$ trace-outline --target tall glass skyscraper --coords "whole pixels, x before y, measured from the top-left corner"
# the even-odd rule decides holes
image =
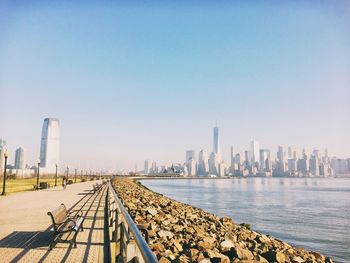
[[[40,167],[43,168],[43,173],[54,173],[56,164],[58,164],[59,160],[59,146],[60,124],[59,119],[55,118],[45,118],[43,123],[41,140],[40,155]]]
[[[260,160],[260,149],[259,142],[254,140],[252,140],[251,143],[251,147],[250,154],[251,160],[250,160],[252,165],[254,166],[254,165],[257,161],[259,164]]]
[[[214,127],[214,138],[213,147],[213,151],[217,156],[220,160],[220,154],[219,137],[219,129],[216,125],[216,127]]]
[[[15,169],[25,169],[26,167],[26,154],[25,150],[21,147],[17,149],[15,153]]]

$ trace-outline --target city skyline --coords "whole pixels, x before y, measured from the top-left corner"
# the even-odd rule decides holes
[[[273,153],[275,151],[265,147],[261,149],[259,141],[252,139],[246,149],[239,151],[232,144],[230,147],[229,159],[222,158],[221,151],[221,133],[216,121],[215,127],[213,129],[212,152],[208,151],[202,147],[197,156],[197,149],[186,150],[186,156],[184,160],[172,160],[168,162],[162,162],[156,159],[147,159],[143,161],[144,169],[145,174],[152,170],[158,172],[174,164],[184,165],[190,174],[196,175],[202,172],[210,174],[227,173],[220,169],[226,169],[234,166],[238,159],[238,164],[242,164],[248,161],[248,166],[253,167],[257,163],[256,172],[263,171],[267,168],[272,171],[272,164],[276,165],[275,170],[284,173],[291,167],[297,166],[297,160],[302,159],[306,159],[308,163],[315,154],[320,161],[323,156],[327,157],[329,164],[332,158],[343,159],[346,163],[349,157],[343,158],[333,155],[328,155],[328,147],[322,148],[313,147],[307,151],[304,145],[302,148],[278,145],[275,157]],[[60,122],[58,118],[45,118],[42,127],[40,145],[40,165],[44,173],[55,173],[56,164],[61,171],[65,171],[68,165],[62,165],[59,163],[60,155]],[[33,171],[25,170],[31,166],[27,159],[27,151],[22,147],[18,147],[15,152],[15,156],[13,164],[9,163],[15,169],[19,169],[21,173],[33,173]],[[125,169],[118,170],[124,172],[138,172],[143,171],[143,169],[138,169],[138,163],[134,162],[134,167]],[[1,137],[0,150],[7,149],[9,154],[11,151],[4,140]],[[119,169],[110,169],[103,167],[96,167],[97,170],[111,171],[115,172]],[[90,169],[85,167],[79,166],[78,169]],[[314,163],[314,167],[318,167],[318,163]],[[294,160],[294,165],[289,162]],[[267,157],[269,163],[265,163]]]
[[[142,168],[145,159],[156,160],[160,163],[183,162],[183,153],[189,149],[205,149],[210,154],[212,147],[212,129],[216,119],[220,128],[221,156],[230,163],[230,146],[241,152],[250,148],[251,139],[259,141],[261,149],[270,149],[273,156],[279,145],[301,149],[305,147],[310,152],[315,147],[322,150],[327,147],[330,154],[344,159],[350,157],[350,111],[349,106],[350,86],[350,28],[349,5],[346,0],[334,3],[294,2],[249,5],[245,2],[195,3],[113,3],[99,4],[58,3],[32,5],[4,0],[0,6],[0,32],[2,36],[0,47],[0,137],[7,141],[10,152],[9,162],[14,163],[15,151],[19,146],[26,149],[28,162],[35,165],[40,155],[40,134],[43,118],[54,116],[61,120],[60,167],[68,166],[86,169],[114,169],[133,170],[136,164]]]

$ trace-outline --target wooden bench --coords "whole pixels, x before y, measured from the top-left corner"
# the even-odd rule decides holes
[[[54,230],[52,243],[49,248],[50,251],[58,241],[62,241],[61,236],[65,233],[75,233],[71,241],[75,248],[76,246],[76,238],[79,231],[83,231],[83,225],[84,219],[82,211],[72,211],[68,212],[65,205],[61,204],[58,208],[54,210],[47,213],[51,218],[53,225]],[[75,213],[75,215],[71,214]]]
[[[103,184],[97,184],[97,183],[93,185],[93,191],[94,193],[99,190],[101,189],[102,185]]]
[[[38,190],[42,189],[46,189],[50,188],[50,184],[46,182],[39,182],[39,186],[35,185],[37,184],[33,185],[34,189],[40,189]]]

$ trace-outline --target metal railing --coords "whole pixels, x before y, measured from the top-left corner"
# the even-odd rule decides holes
[[[130,262],[151,263],[159,262],[148,245],[148,233],[146,229],[141,226],[136,225],[119,198],[116,193],[110,181],[108,182],[107,201],[109,221],[109,226],[112,230],[112,234],[111,243],[116,247],[112,251],[111,256],[115,258],[111,262],[121,262],[126,263]]]

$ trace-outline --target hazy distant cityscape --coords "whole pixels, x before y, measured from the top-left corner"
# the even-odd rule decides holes
[[[230,153],[230,158],[228,162],[222,158],[220,143],[220,133],[219,129],[216,125],[213,129],[213,148],[210,154],[202,148],[197,155],[195,150],[187,150],[184,162],[179,164],[175,162],[170,165],[157,165],[157,161],[144,160],[144,169],[140,170],[135,167],[134,171],[108,171],[111,173],[130,174],[129,173],[149,175],[163,175],[176,174],[182,176],[202,176],[213,177],[236,176],[252,176],[281,177],[285,176],[300,177],[317,177],[346,176],[350,174],[350,158],[342,159],[329,155],[327,148],[322,151],[315,148],[309,154],[304,147],[301,151],[290,147],[285,148],[279,145],[275,155],[273,151],[261,148],[259,142],[255,140],[250,141],[250,149],[243,152],[235,152],[234,146],[231,146]],[[10,174],[14,174],[20,177],[27,177],[35,174],[39,165],[42,174],[54,174],[59,165],[60,145],[60,121],[56,118],[45,118],[43,124],[40,145],[40,158],[37,164],[31,165],[27,164],[27,151],[22,147],[16,148],[14,164],[7,164],[6,168]],[[0,139],[0,170],[4,171],[4,158],[7,147],[5,140]]]
[[[143,173],[147,175],[150,174],[159,174],[176,173],[185,176],[206,176],[213,177],[236,176],[271,176],[280,177],[284,176],[307,177],[323,177],[349,175],[350,171],[350,158],[345,159],[341,159],[334,157],[330,157],[327,148],[322,151],[315,149],[310,153],[306,152],[304,147],[299,154],[296,148],[288,147],[287,150],[282,146],[278,146],[276,158],[270,149],[261,149],[258,141],[254,140],[250,141],[250,149],[244,151],[244,153],[235,152],[234,146],[231,146],[229,163],[222,158],[220,147],[220,136],[219,129],[216,125],[213,130],[213,149],[209,156],[206,150],[200,150],[197,158],[195,150],[186,150],[186,158],[184,163],[174,163],[170,166],[163,166],[158,167],[156,162],[151,162],[145,159]]]

